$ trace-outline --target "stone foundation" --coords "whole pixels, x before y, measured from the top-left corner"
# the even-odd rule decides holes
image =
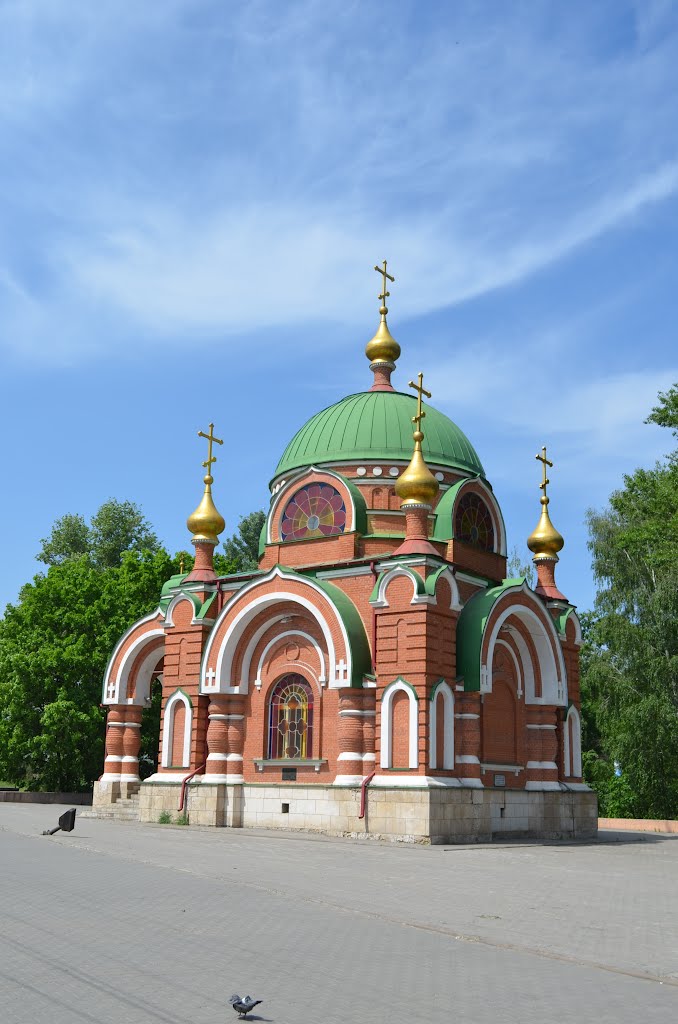
[[[363,836],[405,842],[436,843],[487,842],[503,838],[548,839],[593,838],[597,831],[597,802],[595,794],[585,787],[561,790],[509,790],[489,788],[444,787],[416,788],[378,786],[368,788],[365,818],[359,819],[360,786],[341,786],[273,784],[228,785],[195,780],[187,786],[184,811],[191,825],[306,830],[334,835]],[[141,785],[139,796],[139,820],[156,823],[163,812],[178,818],[181,786],[177,783],[146,782]],[[95,788],[95,810],[98,802]]]

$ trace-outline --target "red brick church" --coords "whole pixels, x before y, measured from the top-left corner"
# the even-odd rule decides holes
[[[401,350],[387,327],[387,275],[384,262],[379,327],[365,349],[373,379],[369,387],[322,410],[301,427],[284,450],[273,475],[257,571],[220,578],[213,568],[213,553],[225,525],[211,498],[214,431],[210,425],[203,499],[187,521],[197,553],[193,571],[168,579],[155,610],[129,628],[113,652],[104,679],[103,701],[108,709],[104,771],[94,790],[95,813],[156,821],[162,811],[186,813],[190,824],[237,827],[297,828],[427,842],[487,840],[501,833],[540,837],[589,836],[596,831],[596,799],[581,778],[579,662],[580,627],[575,608],[557,588],[554,570],[564,541],[549,519],[545,449],[540,520],[529,540],[539,582],[532,590],[524,578],[506,578],[506,532],[501,510],[475,449],[456,424],[427,403],[421,374],[411,393],[396,390],[390,380]],[[158,771],[142,783],[138,763],[141,717],[157,679],[163,686]]]

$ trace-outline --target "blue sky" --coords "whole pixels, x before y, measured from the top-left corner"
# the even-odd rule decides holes
[[[371,267],[386,256],[395,276],[388,322],[403,351],[394,384],[402,388],[421,368],[439,406],[463,428],[476,447],[505,512],[510,546],[523,544],[539,517],[537,451],[545,442],[553,456],[551,516],[566,540],[557,577],[562,590],[583,609],[594,597],[584,521],[585,509],[602,506],[627,471],[652,463],[672,446],[669,434],[643,423],[659,391],[678,381],[676,235],[678,214],[678,7],[669,1],[470,3],[233,2],[181,0],[134,4],[121,0],[0,0],[0,339],[3,466],[1,607],[40,569],[33,559],[55,518],[69,511],[90,515],[110,496],[137,501],[170,550],[187,547],[185,519],[200,499],[203,448],[195,433],[212,421],[226,440],[215,469],[215,497],[231,531],[241,515],[268,504],[268,480],[289,437],[316,410],[370,383],[364,348],[377,323],[379,279]]]

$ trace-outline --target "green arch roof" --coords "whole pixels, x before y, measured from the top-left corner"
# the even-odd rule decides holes
[[[410,460],[413,448],[412,433],[413,429],[412,418],[416,411],[416,399],[413,395],[386,391],[367,391],[349,396],[316,414],[301,427],[285,449],[274,473],[274,478],[289,471],[319,463],[336,462]],[[430,463],[485,477],[484,469],[473,446],[457,425],[441,412],[424,404],[426,415],[423,424],[425,435],[423,449],[426,460]]]

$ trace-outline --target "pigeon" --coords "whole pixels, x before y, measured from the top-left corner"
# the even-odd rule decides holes
[[[236,994],[231,997],[229,1001],[232,1005],[234,1010],[238,1013],[241,1018],[245,1017],[258,1005],[263,1001],[261,1000],[253,1000],[250,995],[247,995],[241,999],[239,995]]]

